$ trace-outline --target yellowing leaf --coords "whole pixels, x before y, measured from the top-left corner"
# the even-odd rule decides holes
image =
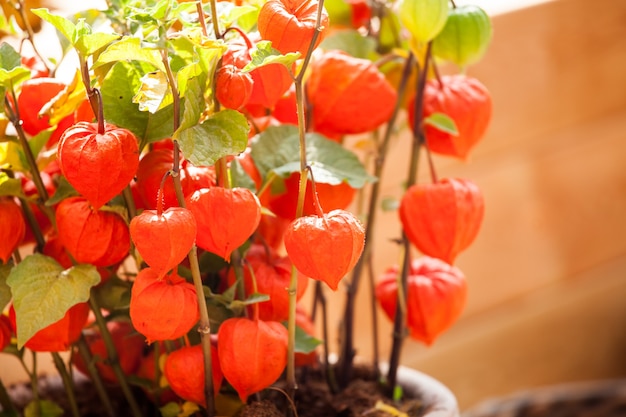
[[[6,280],[12,268],[12,265],[7,264],[3,265],[0,265],[0,311],[3,311],[10,301],[12,297],[11,291],[9,287],[6,283]]]
[[[160,109],[165,107],[173,102],[173,98],[170,91],[166,75],[160,71],[155,71],[144,75],[141,79],[141,88],[133,98],[131,102],[139,104],[139,111],[148,111],[153,114]]]
[[[7,283],[11,289],[13,296],[13,304],[16,312],[17,334],[17,343],[19,349],[38,331],[60,320],[71,307],[81,302],[85,302],[89,299],[91,287],[99,283],[101,278],[95,266],[82,264],[70,268],[66,270],[54,259],[40,254],[34,254],[27,257],[19,264],[12,269],[7,279]]]
[[[40,116],[45,115],[49,115],[50,125],[57,125],[61,120],[74,112],[87,97],[85,88],[82,82],[80,73],[77,69],[71,82],[49,102],[43,106],[39,113]]]

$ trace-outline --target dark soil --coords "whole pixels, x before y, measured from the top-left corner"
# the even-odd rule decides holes
[[[378,400],[391,404],[390,400],[385,397],[373,373],[359,368],[356,380],[343,391],[337,394],[331,393],[320,372],[312,371],[300,376],[299,386],[295,396],[298,417],[389,417],[389,413],[376,411],[375,406]],[[265,390],[262,394],[251,397],[248,404],[240,413],[238,417],[291,417],[292,407],[280,386],[275,389]],[[76,381],[76,394],[81,417],[107,417],[100,401],[89,380],[77,374]],[[58,376],[41,376],[39,383],[39,391],[41,398],[50,399],[65,409],[69,408],[63,384]],[[16,407],[21,411],[32,400],[32,393],[29,384],[19,384],[7,388]],[[118,387],[108,387],[117,416],[129,416],[128,406]],[[159,416],[158,410],[139,388],[135,393],[142,408],[142,416]],[[410,400],[401,405],[392,405],[400,411],[407,413],[409,417],[423,416],[423,411],[418,400]],[[65,416],[71,417],[70,413],[66,412]]]

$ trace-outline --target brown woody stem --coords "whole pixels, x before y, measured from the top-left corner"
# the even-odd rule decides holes
[[[212,17],[211,18],[212,23],[214,31],[215,38],[217,39],[221,39],[221,36],[219,26],[219,22],[217,10],[217,1],[215,0],[211,0],[210,3]]]
[[[403,299],[399,299],[397,303],[396,313],[394,323],[394,334],[387,378],[388,385],[391,392],[395,388],[397,381],[397,371],[399,364],[403,342],[406,336],[406,318],[405,312],[402,306],[406,305],[407,284],[410,267],[411,249],[410,244],[404,232],[403,231],[402,238],[404,253],[404,258],[399,286],[398,297],[402,295]],[[417,90],[414,108],[414,123],[410,165],[406,183],[407,188],[415,184],[417,179],[417,170],[421,147],[424,143],[424,135],[422,119],[424,92],[427,76],[427,71],[431,54],[431,50],[432,42],[428,42],[423,67],[418,81]]]
[[[30,42],[34,52],[39,58],[50,74],[51,76],[53,75],[51,70],[47,63],[47,61],[42,55],[39,51],[34,41],[34,31],[26,14],[26,8],[23,0],[19,0],[15,7],[18,12],[26,30],[27,36],[28,41]]]
[[[206,38],[208,35],[205,18],[204,15],[204,11],[202,5],[202,1],[200,0],[196,0],[196,7],[199,19],[200,26],[203,34]]]
[[[377,156],[375,160],[374,176],[379,179],[372,186],[367,212],[369,217],[365,226],[365,234],[366,238],[363,253],[352,272],[352,279],[347,287],[343,326],[343,335],[338,366],[341,386],[346,387],[352,376],[353,360],[355,355],[354,338],[356,297],[358,293],[361,277],[366,263],[371,254],[371,246],[374,241],[374,230],[378,209],[382,174],[387,153],[398,115],[403,105],[408,81],[415,63],[415,56],[411,52],[406,60],[398,90],[398,95],[394,110],[385,130],[383,139],[377,151]]]

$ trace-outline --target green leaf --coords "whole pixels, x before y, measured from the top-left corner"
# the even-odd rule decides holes
[[[0,196],[12,196],[20,198],[26,198],[21,185],[21,181],[19,179],[11,178],[4,172],[0,172]]]
[[[112,276],[102,284],[96,287],[93,292],[98,302],[101,307],[110,311],[129,307],[131,287],[128,282],[123,280],[116,276]]]
[[[40,8],[38,9],[31,9],[31,12],[38,16],[44,20],[50,23],[73,45],[76,43],[76,38],[77,32],[76,25],[69,20],[61,16],[51,14],[47,8]]]
[[[159,408],[162,417],[177,417],[180,413],[182,410],[180,406],[176,403],[174,402],[170,402],[165,405]]]
[[[182,130],[190,128],[197,125],[206,107],[206,103],[204,97],[204,84],[205,80],[204,77],[195,77],[188,81],[187,89],[189,93],[182,104],[182,116],[179,128],[179,130]]]
[[[236,6],[232,3],[226,1],[223,5],[230,8],[222,20],[223,26],[229,27],[235,25],[241,28],[246,32],[249,32],[252,27],[248,23],[249,19],[254,19],[255,23],[258,17],[259,9],[260,8],[249,5]]]
[[[404,398],[404,394],[402,386],[398,384],[395,385],[393,392],[393,397],[392,397],[394,401],[399,401],[403,399]]]
[[[217,160],[225,156],[238,154],[244,151],[247,145],[249,128],[247,120],[242,114],[234,110],[227,109],[214,114],[199,125],[176,131],[173,138],[179,141],[182,152],[189,161],[197,166],[213,166]]]
[[[79,36],[75,45],[76,48],[82,56],[86,57],[91,55],[115,41],[121,38],[121,36],[116,34],[98,33],[87,33]]]
[[[256,193],[257,188],[255,183],[250,176],[246,173],[238,159],[234,159],[230,165],[230,171],[232,186],[246,188]]]
[[[361,188],[368,182],[374,182],[377,178],[370,176],[356,155],[339,144],[318,134],[310,133],[306,137],[306,150],[307,160],[313,171],[315,182],[337,185],[344,181],[354,188]],[[299,151],[300,147],[298,130],[296,126],[284,125],[270,127],[251,141],[251,155],[264,181],[272,171],[286,178],[292,173],[300,171]]]
[[[144,62],[165,73],[165,69],[159,52],[153,49],[143,47],[139,39],[130,37],[124,37],[118,42],[111,45],[101,54],[93,65],[94,70],[103,65],[118,62],[128,62],[133,61]]]
[[[399,6],[399,13],[397,13],[405,27],[416,41],[425,43],[433,39],[443,28],[448,17],[449,4],[449,0],[402,0]]]
[[[20,66],[21,66],[21,55],[9,44],[3,41],[0,45],[0,69],[8,71]]]
[[[21,145],[16,141],[9,141],[6,148],[7,156],[4,162],[8,164],[13,171],[28,171],[30,166]],[[29,146],[33,155],[37,156],[55,129],[55,127],[50,128],[42,131],[28,141]]]
[[[24,417],[58,417],[63,415],[64,413],[63,409],[60,406],[53,402],[48,400],[40,400],[36,402],[33,401],[29,403],[24,410]]]
[[[112,68],[104,79],[101,91],[103,96],[104,112],[106,120],[121,127],[128,129],[135,134],[141,142],[142,147],[151,142],[170,137],[173,130],[173,109],[171,105],[164,108],[153,114],[148,112],[140,112],[137,104],[133,103],[132,99],[140,88],[142,76],[154,70],[153,66],[140,62],[118,62]]]
[[[166,75],[160,71],[155,71],[144,75],[141,79],[141,87],[138,93],[133,97],[132,102],[138,104],[140,111],[148,111],[153,114],[173,102],[173,97],[170,90]]]
[[[295,352],[307,354],[313,352],[322,342],[322,341],[310,335],[303,330],[300,326],[296,326],[295,343]]]
[[[45,205],[50,207],[55,205],[59,203],[66,198],[79,195],[79,194],[71,184],[67,180],[63,175],[60,178],[54,195],[45,202]]]
[[[356,30],[350,29],[338,30],[332,33],[324,39],[320,45],[321,48],[327,50],[341,50],[356,58],[371,59],[374,54],[375,56],[376,41],[371,37],[366,37]]]
[[[271,47],[271,41],[261,41],[255,44],[255,48],[251,52],[251,61],[241,70],[245,72],[249,72],[261,66],[272,64],[284,64],[289,70],[292,65],[300,56],[300,52],[290,53],[283,55],[277,50]]]
[[[29,147],[34,157],[37,158],[39,154],[46,144],[52,134],[56,129],[54,126],[50,128],[43,130],[38,133],[33,137],[28,140]]]
[[[381,204],[382,210],[386,212],[399,210],[400,202],[398,199],[391,197],[385,197],[384,199],[383,197]]]
[[[28,69],[21,66],[21,56],[12,46],[4,42],[0,44],[0,85],[7,87],[11,84],[16,84],[26,79],[30,78],[30,72]],[[4,107],[4,103],[2,103],[2,107]]]
[[[455,121],[447,115],[443,113],[436,112],[432,114],[423,120],[423,124],[432,126],[437,129],[446,133],[447,133],[457,137],[459,133]]]
[[[13,268],[7,279],[7,283],[12,291],[17,321],[17,343],[19,349],[38,331],[60,320],[71,307],[81,302],[85,302],[89,299],[91,287],[100,282],[100,276],[96,268],[92,265],[80,264],[65,270],[55,259],[39,254],[34,254],[27,257],[19,264]]]
[[[244,300],[234,300],[227,306],[229,310],[238,311],[242,310],[247,306],[262,302],[269,301],[270,299],[269,295],[257,293],[254,293]]]
[[[6,281],[14,265],[6,264],[4,265],[0,265],[0,311],[3,311],[10,301],[12,297],[12,294],[10,288],[6,282]]]

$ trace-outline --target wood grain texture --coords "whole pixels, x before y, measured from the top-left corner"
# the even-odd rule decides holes
[[[525,388],[574,380],[626,376],[626,261],[626,34],[626,2],[615,0],[559,0],[493,17],[494,40],[484,60],[468,71],[487,85],[494,99],[494,117],[487,135],[465,164],[442,156],[434,158],[440,177],[458,176],[474,180],[484,192],[486,203],[485,220],[477,241],[459,257],[458,264],[469,280],[469,301],[462,319],[430,349],[409,341],[403,352],[404,363],[438,377],[456,393],[463,408],[487,398]],[[375,273],[400,260],[399,250],[388,241],[400,235],[396,212],[384,212],[376,232]],[[406,173],[407,136],[395,141],[383,180],[383,195],[399,198]],[[358,315],[361,332],[356,336],[361,354],[370,357],[368,305],[364,301]],[[381,318],[381,343],[386,353],[391,329],[385,318]],[[420,181],[429,181],[425,160],[421,161]],[[370,296],[365,288],[362,300]]]

